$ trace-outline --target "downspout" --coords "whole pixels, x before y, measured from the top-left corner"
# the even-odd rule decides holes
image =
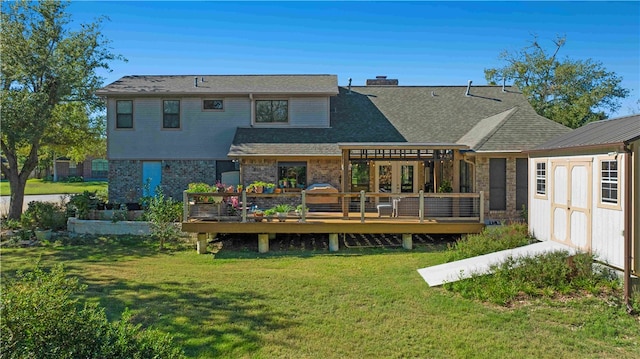
[[[623,148],[625,153],[625,190],[624,243],[624,302],[627,308],[627,312],[631,313],[633,309],[630,302],[631,294],[631,262],[632,232],[631,223],[632,225],[632,218],[633,182],[632,169],[633,160],[632,156],[633,152],[628,144],[625,143]]]

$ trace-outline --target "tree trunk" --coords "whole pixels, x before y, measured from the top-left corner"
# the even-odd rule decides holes
[[[19,176],[17,171],[10,171],[9,176],[10,188],[11,192],[10,203],[8,218],[18,220],[21,218],[22,210],[24,202],[24,194],[26,185],[26,181],[28,176]]]

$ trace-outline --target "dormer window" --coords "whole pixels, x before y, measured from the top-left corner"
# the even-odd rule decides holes
[[[255,123],[288,123],[288,100],[256,100],[255,103],[256,108],[255,115]]]

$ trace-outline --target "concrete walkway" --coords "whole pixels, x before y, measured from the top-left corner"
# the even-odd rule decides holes
[[[474,274],[489,274],[491,265],[502,263],[509,257],[515,258],[535,255],[553,251],[565,250],[571,254],[575,254],[576,250],[568,246],[556,242],[548,241],[544,241],[513,249],[501,251],[448,263],[420,269],[417,270],[430,287],[442,285],[446,282],[454,282],[463,279],[469,278]]]
[[[34,201],[61,203],[63,196],[67,201],[70,194],[52,194],[50,195],[25,195],[23,206],[23,211],[27,209],[29,202]],[[9,212],[10,196],[0,196],[0,217],[6,216]]]

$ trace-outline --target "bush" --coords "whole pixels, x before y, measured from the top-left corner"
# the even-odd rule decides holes
[[[552,297],[559,294],[564,295],[585,291],[595,295],[617,287],[618,285],[614,275],[607,271],[593,271],[592,264],[594,259],[592,255],[583,253],[571,255],[566,251],[556,251],[527,257],[515,258],[509,258],[500,264],[492,266],[493,275],[475,275],[469,279],[446,284],[445,288],[461,293],[464,297],[482,300],[504,305],[520,297]]]
[[[485,228],[480,234],[468,235],[457,241],[454,245],[449,247],[449,252],[447,257],[447,261],[453,261],[477,256],[503,250],[510,249],[526,245],[536,240],[528,235],[528,225],[515,223],[509,225],[492,228]]]
[[[27,210],[22,214],[21,221],[23,228],[28,229],[61,230],[66,228],[66,212],[62,207],[54,203],[46,202],[33,201],[28,204]]]
[[[145,217],[150,223],[151,230],[152,234],[160,239],[160,249],[163,249],[165,241],[176,238],[180,235],[181,231],[175,222],[179,222],[181,220],[182,212],[182,204],[170,198],[166,198],[161,190],[158,188],[156,195],[149,200],[148,208],[145,211]]]
[[[97,209],[100,200],[97,196],[96,191],[85,191],[80,194],[76,194],[71,197],[67,205],[69,209],[73,210],[78,218],[84,220],[89,219],[91,210]]]
[[[10,358],[184,358],[183,351],[173,345],[171,337],[158,331],[141,329],[140,325],[131,325],[129,313],[125,313],[122,320],[116,323],[109,323],[103,309],[94,304],[82,304],[74,297],[86,288],[78,283],[76,278],[66,278],[61,265],[57,265],[48,274],[38,267],[31,272],[25,273],[19,272],[15,279],[2,280],[2,293],[0,309],[2,340],[0,344],[0,352]]]

